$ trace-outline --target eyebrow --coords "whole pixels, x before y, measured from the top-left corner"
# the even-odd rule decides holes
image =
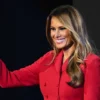
[[[58,26],[61,27],[66,27],[64,26]],[[55,26],[51,26],[49,27],[53,27]]]

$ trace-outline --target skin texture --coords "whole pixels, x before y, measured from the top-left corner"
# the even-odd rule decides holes
[[[70,56],[73,52],[75,48],[74,45],[69,46],[69,45],[72,41],[70,33],[70,31],[59,21],[60,20],[55,17],[52,17],[51,22],[51,28],[50,26],[51,34],[50,32],[51,36],[53,42],[56,47],[56,48],[61,49],[63,49],[64,54],[63,61],[64,62],[69,56],[70,58]]]

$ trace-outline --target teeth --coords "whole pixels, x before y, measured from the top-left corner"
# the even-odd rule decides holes
[[[64,42],[65,39],[60,39],[56,40],[57,43],[61,43]]]

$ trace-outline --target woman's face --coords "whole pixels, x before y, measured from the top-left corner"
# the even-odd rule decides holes
[[[53,43],[56,47],[56,48],[60,49],[64,49],[65,48],[70,44],[71,40],[70,31],[66,28],[65,27],[56,17],[52,17],[51,21],[50,32],[50,33]]]

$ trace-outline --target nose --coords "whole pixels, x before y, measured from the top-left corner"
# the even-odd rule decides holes
[[[56,37],[60,37],[60,31],[56,29],[55,34]]]

